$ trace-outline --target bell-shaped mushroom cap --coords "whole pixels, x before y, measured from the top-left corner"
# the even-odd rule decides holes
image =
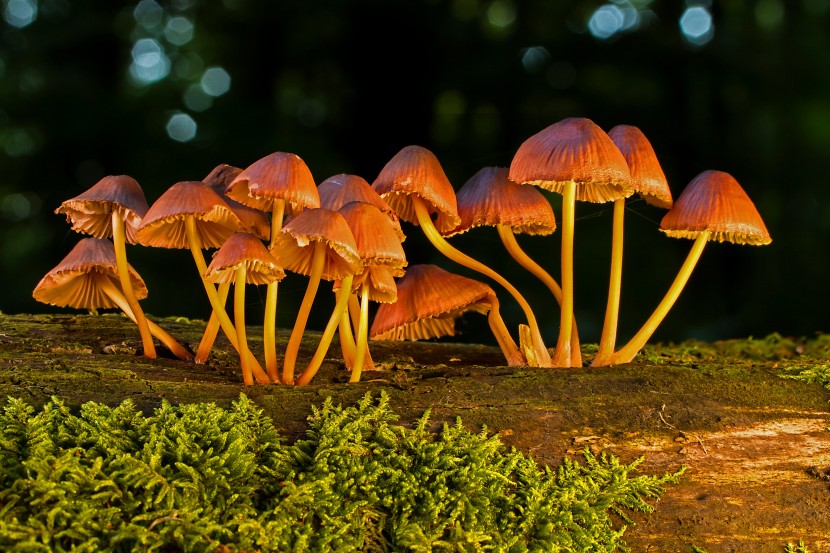
[[[754,204],[736,180],[730,174],[720,171],[708,170],[699,174],[689,183],[661,222],[660,230],[672,237],[696,239],[701,232],[711,232],[709,240],[726,241],[739,244],[764,245],[771,243],[771,238]]]
[[[375,206],[360,200],[343,205],[338,211],[345,219],[349,226],[355,239],[358,254],[364,265],[384,266],[395,271],[395,276],[403,274],[402,268],[407,264],[406,255],[396,234],[387,217]]]
[[[378,208],[382,213],[388,217],[398,237],[401,242],[405,240],[405,236],[402,231],[398,215],[362,177],[346,174],[338,174],[324,180],[317,188],[320,195],[321,207],[335,211],[339,211],[347,203],[354,201],[366,202]]]
[[[471,279],[450,273],[434,265],[412,265],[407,269],[406,273],[397,283],[398,300],[394,303],[381,305],[376,313],[370,333],[370,337],[375,340],[420,340],[455,334],[454,320],[470,310],[485,314],[489,311],[494,293],[488,285]]]
[[[111,280],[114,286],[120,289],[120,282],[117,272],[117,264],[113,245],[109,240],[96,238],[83,238],[61,262],[42,278],[34,290],[33,297],[38,301],[56,306],[83,309],[113,308],[118,306],[97,286],[93,275],[100,274]],[[144,282],[132,266],[128,265],[130,280],[137,299],[146,298],[148,293]]]
[[[541,192],[529,185],[520,185],[508,179],[508,168],[486,167],[480,170],[463,185],[456,195],[459,215],[461,219],[460,225],[451,231],[447,236],[463,233],[472,228],[484,225],[490,226],[503,225],[511,228],[514,233],[545,235],[553,233],[556,228],[555,216],[550,204]]]
[[[603,130],[587,118],[568,118],[549,126],[523,142],[514,156],[510,166],[509,177],[514,182],[533,185],[562,194],[564,182],[576,182],[576,200],[597,203],[613,201],[621,197],[627,197],[633,193],[627,163],[617,147]]]
[[[271,250],[278,259],[282,262],[284,269],[310,276],[314,248],[306,247],[315,242],[321,242],[326,248],[325,261],[322,278],[326,280],[335,280],[359,273],[362,267],[354,237],[344,217],[338,213],[324,208],[304,209],[304,211],[291,219],[285,224]]]
[[[209,186],[222,197],[234,213],[240,220],[240,231],[252,234],[263,240],[270,240],[271,224],[265,212],[247,206],[231,198],[225,194],[225,190],[235,177],[241,173],[242,169],[225,164],[219,164],[201,181]]]
[[[392,207],[401,219],[417,225],[417,219],[410,195],[418,195],[426,205],[429,213],[438,215],[433,223],[440,233],[449,232],[461,222],[457,211],[455,193],[438,160],[432,152],[420,146],[412,145],[401,149],[384,167],[372,185],[373,189]]]
[[[240,221],[225,201],[205,183],[200,181],[184,181],[175,184],[162,194],[150,208],[144,218],[136,236],[141,244],[152,247],[185,249],[189,247],[186,231],[186,217],[191,216],[195,217],[198,237],[203,248],[219,248],[228,237],[240,228]]]
[[[379,266],[368,266],[364,270],[355,280],[352,289],[353,293],[359,293],[362,289],[364,283],[368,284],[367,288],[370,301],[382,303],[394,303],[397,299],[397,287],[393,276],[392,270],[387,267]],[[332,289],[336,294],[340,289],[341,280],[336,280]]]
[[[135,233],[148,209],[148,204],[141,188],[135,179],[126,175],[105,176],[89,189],[78,196],[65,201],[56,209],[54,213],[64,213],[75,231],[91,235],[97,238],[107,238],[112,236],[112,225],[111,214],[116,210],[125,222],[125,235],[127,243],[136,244]]]
[[[229,237],[221,247],[214,255],[205,275],[205,280],[216,283],[229,282],[234,282],[236,269],[243,265],[246,269],[246,283],[261,285],[283,279],[285,275],[277,260],[256,236],[242,232],[237,232]]]
[[[294,153],[275,152],[253,163],[236,176],[226,189],[226,194],[233,199],[253,208],[268,212],[272,211],[275,200],[283,200],[288,204],[305,208],[313,208],[320,207],[320,198],[310,170],[302,159]]]
[[[622,153],[628,165],[632,184],[635,193],[643,198],[649,204],[669,210],[673,204],[673,198],[664,173],[651,144],[642,131],[638,127],[627,125],[617,125],[608,132],[609,136]]]

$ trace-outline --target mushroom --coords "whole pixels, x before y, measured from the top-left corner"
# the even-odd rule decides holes
[[[535,316],[528,303],[515,287],[493,269],[458,250],[447,242],[441,235],[457,227],[461,220],[458,215],[455,194],[435,155],[425,148],[413,145],[403,148],[385,165],[372,186],[380,195],[398,214],[401,219],[420,226],[428,240],[444,255],[453,261],[493,279],[506,289],[519,304],[524,313],[532,332],[534,356],[538,359],[541,366],[550,366],[550,358],[541,336]]]
[[[114,246],[109,240],[100,238],[83,238],[60,263],[46,274],[34,289],[33,296],[37,301],[57,306],[91,310],[118,307],[135,323],[137,319],[119,285],[121,280]],[[148,319],[148,330],[165,345],[177,357],[183,360],[190,360],[193,356],[164,330]],[[132,266],[128,265],[125,272],[131,282],[131,287],[138,300],[147,297],[147,289],[144,282]]]
[[[240,227],[240,221],[220,196],[202,181],[182,181],[173,185],[159,197],[149,209],[136,233],[137,242],[152,247],[190,249],[192,255],[213,311],[219,318],[220,325],[231,344],[240,353],[236,330],[227,313],[213,284],[204,279],[207,267],[201,248],[218,248]],[[256,380],[267,381],[267,376],[256,360],[252,358],[252,369]]]
[[[349,202],[357,201],[369,203],[380,210],[389,220],[400,242],[405,241],[405,236],[402,231],[399,218],[395,212],[368,183],[365,179],[356,175],[339,174],[328,178],[319,184],[318,189],[320,197],[320,206],[331,210],[337,211]]]
[[[342,279],[344,289],[338,297],[334,312],[338,313],[330,334],[331,318],[321,339],[319,351],[326,339],[330,340],[347,303],[353,277],[360,269],[360,262],[353,235],[343,216],[336,212],[322,208],[311,208],[290,219],[279,233],[271,250],[277,252],[284,269],[309,276],[309,282],[303,298],[285,351],[282,380],[286,384],[294,384],[294,370],[301,341],[310,311],[321,279],[331,280]]]
[[[286,204],[294,214],[305,208],[316,208],[320,206],[320,199],[311,172],[303,160],[294,153],[275,152],[258,160],[246,168],[234,178],[226,188],[226,195],[250,207],[271,213],[270,247],[273,248],[278,235],[282,227]],[[267,372],[274,381],[279,380],[276,350],[276,328],[278,281],[274,281],[267,286],[266,299],[263,328],[263,339]]]
[[[629,196],[632,192],[629,182],[629,172],[624,157],[605,132],[587,118],[567,118],[544,129],[523,142],[514,156],[510,166],[509,179],[517,183],[532,184],[563,195],[561,275],[562,300],[560,314],[560,330],[553,361],[554,366],[570,367],[570,344],[573,315],[573,249],[575,206],[575,200],[601,203]]]
[[[234,311],[239,351],[244,383],[251,386],[254,382],[251,365],[249,359],[253,357],[247,345],[247,341],[244,310],[245,302],[245,283],[266,284],[284,278],[285,274],[274,257],[256,236],[247,233],[237,232],[229,237],[216,253],[205,274],[205,280],[214,283],[234,283]],[[267,378],[264,383],[268,383]]]
[[[534,186],[520,185],[508,179],[508,168],[486,167],[481,169],[458,190],[456,197],[461,224],[444,236],[449,237],[479,226],[495,226],[504,246],[514,260],[545,284],[561,306],[562,292],[558,283],[519,246],[514,233],[524,233],[534,235],[549,235],[556,230],[555,216],[548,200]],[[575,319],[571,338],[571,366],[580,367],[582,363],[578,334]]]
[[[771,242],[770,236],[756,208],[744,190],[730,174],[719,171],[708,170],[699,174],[689,183],[661,222],[660,230],[671,237],[695,239],[692,248],[670,288],[656,309],[630,341],[608,359],[607,364],[612,365],[630,362],[645,344],[662,321],[680,294],[708,241],[729,242],[738,244],[765,245]]]
[[[394,303],[382,303],[376,313],[370,332],[371,340],[420,340],[455,335],[455,320],[466,312],[473,311],[488,315],[488,323],[509,365],[524,365],[525,359],[509,335],[499,312],[499,303],[492,288],[481,282],[451,273],[431,264],[409,265],[404,276],[397,281],[398,300]]]
[[[627,125],[617,125],[609,131],[608,135],[621,151],[628,165],[634,192],[649,204],[669,210],[674,202],[666,178],[651,144],[639,128]],[[621,287],[625,204],[625,198],[621,197],[614,201],[611,264],[607,305],[604,323],[598,349],[591,366],[602,366],[613,353],[615,348]]]
[[[144,355],[150,358],[156,358],[155,349],[145,316],[133,291],[127,269],[127,260],[125,242],[135,245],[135,231],[149,207],[142,190],[136,180],[126,175],[106,176],[89,189],[78,196],[63,202],[54,212],[65,214],[73,230],[101,238],[113,238],[116,259],[119,272],[122,289],[129,305],[136,318],[143,345]]]

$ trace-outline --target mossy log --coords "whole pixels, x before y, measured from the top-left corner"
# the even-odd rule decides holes
[[[411,423],[430,407],[435,425],[461,417],[467,426],[477,429],[484,425],[507,443],[552,466],[587,447],[607,451],[628,461],[645,454],[642,471],[654,474],[689,467],[679,485],[670,486],[651,514],[639,515],[625,537],[633,551],[691,551],[693,545],[707,551],[780,552],[786,543],[802,540],[811,552],[830,551],[830,448],[829,392],[820,384],[780,378],[791,370],[830,366],[830,336],[794,340],[775,335],[766,338],[648,347],[631,364],[610,368],[552,369],[505,367],[499,349],[490,346],[442,342],[422,343],[371,343],[377,371],[365,372],[361,383],[350,384],[337,346],[333,346],[311,386],[243,386],[237,356],[221,336],[206,366],[179,361],[159,346],[157,360],[141,357],[138,330],[122,316],[56,315],[0,315],[0,392],[39,406],[55,395],[72,408],[90,400],[115,405],[128,398],[147,413],[168,399],[171,403],[206,402],[227,406],[243,392],[265,410],[288,440],[303,433],[310,410],[329,396],[345,405],[356,402],[368,391],[386,390],[402,424]],[[182,319],[154,320],[193,351],[198,344],[205,322]],[[309,333],[304,340],[299,363],[310,359],[320,334]],[[261,333],[250,327],[251,350],[262,359]],[[582,348],[589,364],[596,346]],[[289,332],[281,330],[278,346],[283,348]]]

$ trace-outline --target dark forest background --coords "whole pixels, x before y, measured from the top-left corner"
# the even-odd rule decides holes
[[[456,190],[482,166],[507,166],[522,140],[566,116],[587,116],[606,130],[621,123],[639,126],[652,142],[676,197],[701,170],[716,169],[731,173],[754,200],[774,239],[766,248],[710,243],[682,296],[654,340],[715,339],[767,334],[808,335],[828,329],[830,197],[830,0],[650,1],[452,0],[272,2],[247,0],[195,0],[120,2],[97,0],[3,0],[0,27],[0,310],[7,313],[60,311],[32,300],[33,287],[80,239],[53,209],[109,174],[128,174],[139,180],[150,203],[176,181],[201,179],[219,162],[243,167],[276,150],[296,153],[306,161],[318,183],[336,173],[355,173],[372,182],[385,163],[403,146],[416,143],[435,152]],[[629,338],[662,297],[692,243],[668,238],[657,230],[663,211],[631,200],[626,225],[620,340]],[[607,291],[612,206],[579,203],[576,230],[576,313],[583,341],[598,341]],[[210,311],[189,252],[131,246],[127,256],[149,285],[150,296],[142,303],[149,314],[206,318]],[[535,307],[553,346],[559,309],[541,285],[528,278],[502,253],[494,230],[484,228],[451,240],[513,279]],[[410,263],[433,262],[468,276],[475,276],[428,249],[415,227],[405,226]],[[559,234],[519,240],[536,259],[558,276]],[[281,326],[290,326],[306,280],[291,274],[280,289]],[[488,339],[483,316],[470,315],[459,326],[468,339]],[[330,292],[319,300],[312,326],[320,328],[330,312]],[[513,326],[522,320],[516,305],[500,292],[505,318]],[[250,323],[258,323],[262,299],[253,289],[248,293]],[[548,194],[559,217],[558,197]]]

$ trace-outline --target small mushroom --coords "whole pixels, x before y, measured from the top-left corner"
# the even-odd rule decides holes
[[[359,176],[346,174],[339,174],[328,178],[319,184],[318,190],[322,207],[335,211],[339,210],[348,203],[356,201],[369,203],[380,210],[389,220],[401,243],[406,239],[402,231],[399,218],[395,212],[369,184],[366,180]]]

